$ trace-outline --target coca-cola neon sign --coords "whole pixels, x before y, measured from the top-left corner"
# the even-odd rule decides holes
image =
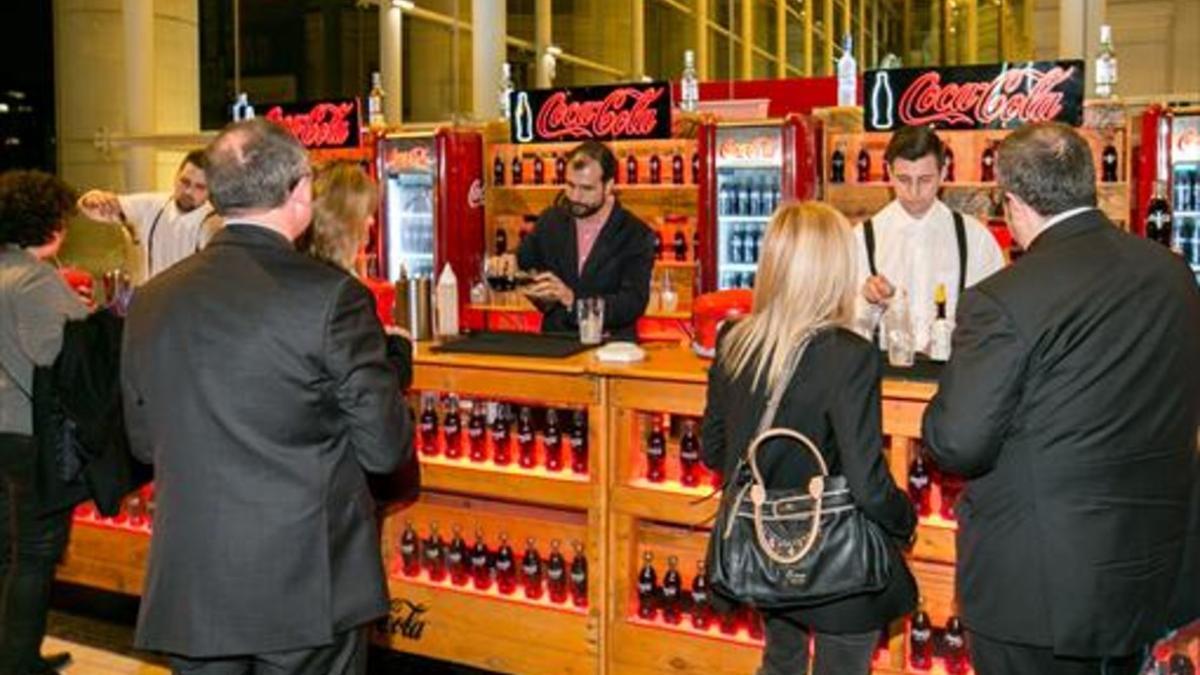
[[[522,91],[511,94],[512,116],[510,120],[512,140],[517,143],[601,140],[669,138],[671,131],[670,87],[668,83],[650,83],[564,89]]]
[[[265,118],[289,130],[307,149],[342,149],[359,147],[361,138],[358,101],[351,99],[346,100],[291,104],[274,104],[267,107]]]
[[[933,69],[900,69],[868,71],[863,86],[869,94],[864,104],[864,126],[871,131],[887,131],[899,126],[929,125],[946,129],[988,129],[1009,128],[1037,122],[1056,121],[1077,125],[1082,124],[1083,82],[1083,61],[1059,61]]]

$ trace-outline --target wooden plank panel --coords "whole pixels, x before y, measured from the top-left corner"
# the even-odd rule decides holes
[[[59,580],[125,594],[138,595],[142,589],[149,552],[150,537],[143,533],[128,532],[83,524],[77,524],[72,527],[71,535],[62,562],[58,567],[56,574]]]
[[[662,382],[648,382],[633,380],[614,379],[610,381],[610,403],[613,407],[631,409],[697,416],[703,413],[705,405],[705,385]]]
[[[919,595],[925,609],[929,614],[934,625],[945,626],[950,616],[955,613],[955,569],[953,565],[926,561],[915,560],[910,562],[910,567],[917,581]]]
[[[478,396],[562,404],[589,404],[599,402],[600,383],[594,378],[581,375],[575,376],[524,371],[514,372],[482,366],[485,359],[481,358],[475,365],[427,365],[419,363],[415,367],[413,389],[425,391],[454,392],[462,396]]]

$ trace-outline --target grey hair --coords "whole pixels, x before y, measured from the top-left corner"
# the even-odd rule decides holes
[[[1071,127],[1058,123],[1040,123],[1022,127],[1008,135],[999,146],[997,154],[997,177],[1000,188],[1018,197],[1042,216],[1051,216],[1081,207],[1095,207],[1097,203],[1093,158],[1088,143]]]
[[[301,180],[310,173],[308,156],[299,141],[287,130],[261,117],[229,124],[208,147],[205,153],[207,164],[206,174],[210,198],[218,213],[225,216],[254,211],[273,209],[285,203],[290,193]]]

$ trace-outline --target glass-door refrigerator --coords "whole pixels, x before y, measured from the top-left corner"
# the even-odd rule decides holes
[[[699,143],[701,159],[700,203],[699,208],[702,291],[753,287],[756,277],[759,252],[770,216],[778,205],[784,201],[814,198],[817,188],[815,126],[806,116],[790,115],[785,119],[748,122],[722,122],[701,125]]]
[[[1200,282],[1200,108],[1185,112],[1181,111],[1172,116],[1171,124],[1169,168],[1173,211],[1172,217],[1173,233],[1173,243],[1191,267],[1193,272]]]

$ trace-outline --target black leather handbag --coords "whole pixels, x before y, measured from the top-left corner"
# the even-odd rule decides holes
[[[762,609],[785,609],[822,604],[854,595],[880,591],[887,585],[891,570],[891,554],[885,533],[856,506],[843,476],[831,476],[819,448],[805,435],[787,428],[766,428],[773,423],[782,395],[807,347],[807,338],[797,349],[771,397],[757,433],[725,486],[707,551],[707,567],[712,588],[725,596]],[[757,462],[757,452],[770,439],[789,439],[813,456],[821,472],[803,486],[768,490]]]

